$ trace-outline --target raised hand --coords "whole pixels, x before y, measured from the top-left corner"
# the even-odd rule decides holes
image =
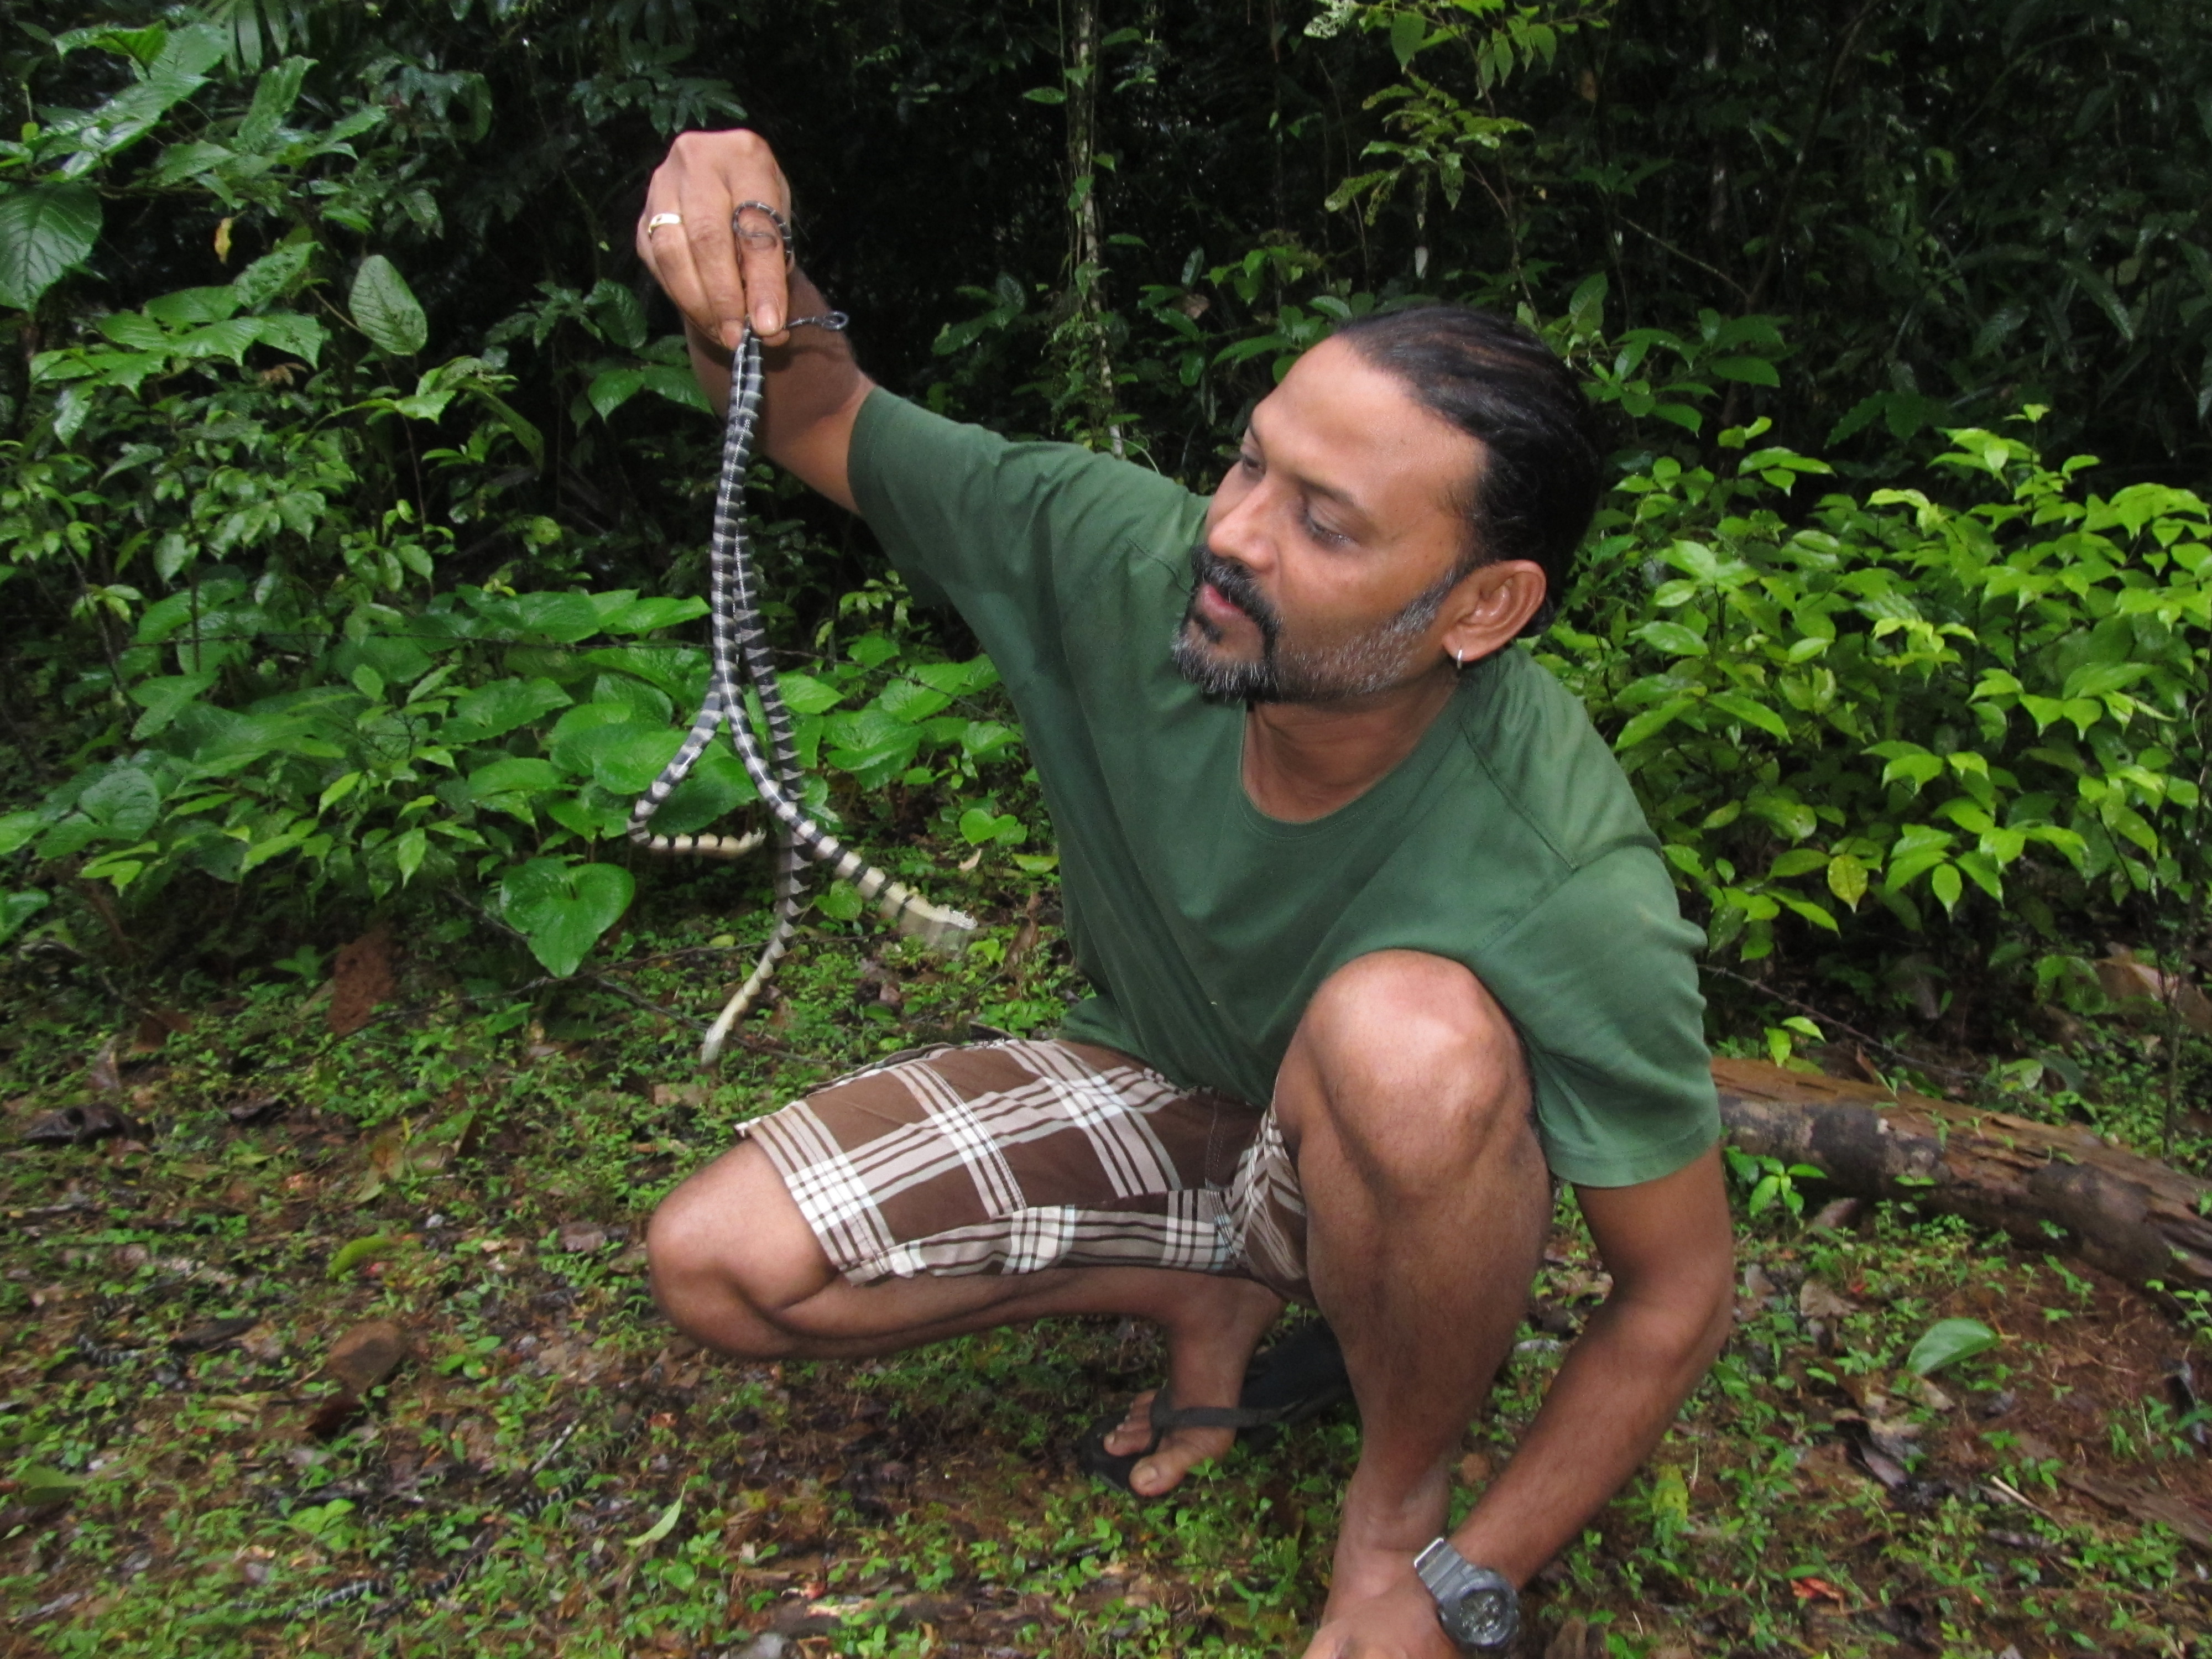
[[[747,321],[766,343],[781,344],[790,309],[787,248],[783,232],[790,219],[790,188],[766,141],[746,129],[679,134],[650,180],[635,235],[637,252],[699,341],[734,352]]]

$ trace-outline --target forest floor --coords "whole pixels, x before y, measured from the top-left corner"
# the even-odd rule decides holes
[[[1071,1442],[1093,1414],[1158,1380],[1162,1353],[1150,1330],[1113,1321],[1059,1321],[866,1364],[730,1364],[697,1350],[657,1314],[642,1274],[641,1225],[660,1193],[729,1141],[732,1126],[884,1049],[1055,1018],[1067,974],[1033,906],[953,967],[860,929],[813,932],[784,969],[773,1006],[714,1075],[697,1070],[689,1013],[708,1008],[744,951],[688,933],[608,941],[627,1000],[584,984],[535,1006],[468,989],[457,954],[404,939],[354,951],[337,979],[313,950],[244,988],[186,985],[125,1017],[88,967],[46,957],[11,969],[0,1052],[0,1654],[16,1655],[1073,1656],[1295,1653],[1324,1595],[1337,1497],[1358,1447],[1348,1412],[1201,1472],[1170,1502],[1137,1503],[1079,1474]],[[2212,1351],[2144,1296],[2064,1261],[1899,1205],[1811,1224],[1822,1194],[1808,1181],[1803,1218],[1778,1206],[1741,1228],[1738,1334],[1650,1465],[1529,1588],[1526,1650],[1563,1659],[1784,1652],[2212,1654],[2212,1454],[2191,1390],[2212,1372]],[[1522,1337],[1457,1466],[1457,1501],[1468,1504],[1511,1455],[1564,1347],[1607,1284],[1565,1199]],[[1905,1352],[1938,1319],[1984,1321],[2003,1341],[1923,1381],[1902,1370]],[[82,1145],[40,1142],[70,1109],[114,1132]]]

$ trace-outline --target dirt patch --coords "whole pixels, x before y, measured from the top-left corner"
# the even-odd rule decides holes
[[[368,1025],[378,1006],[391,999],[396,988],[393,948],[387,930],[380,923],[366,934],[338,948],[334,967],[331,995],[327,1012],[327,1027],[333,1036],[350,1036]]]

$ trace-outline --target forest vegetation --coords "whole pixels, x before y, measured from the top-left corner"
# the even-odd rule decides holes
[[[1518,315],[1581,373],[1605,422],[1610,487],[1559,620],[1529,647],[1582,698],[1631,776],[1699,927],[1716,1051],[1923,1090],[2212,1174],[2211,832],[2212,13],[2189,0],[1273,1],[1173,8],[1149,1],[248,0],[0,7],[9,115],[0,171],[0,1086],[10,1137],[0,1344],[0,1579],[23,1652],[1082,1653],[1272,1653],[1308,1620],[1356,1427],[1337,1421],[1224,1463],[1186,1504],[1116,1506],[1070,1473],[1067,1429],[1158,1364],[1149,1333],[1075,1321],[865,1366],[717,1367],[656,1320],[634,1241],[651,1204],[749,1118],[845,1067],[920,1042],[1048,1030],[1079,989],[1059,936],[1052,830],[995,672],[958,623],[907,591],[861,527],[762,465],[750,490],[769,620],[817,814],[898,877],[986,924],[956,961],[889,939],[849,885],[819,886],[800,949],[718,1071],[696,1066],[696,1033],[767,933],[768,866],[655,861],[623,841],[630,801],[672,754],[702,689],[705,545],[720,434],[631,241],[646,176],[678,131],[745,123],[770,138],[796,190],[799,250],[880,382],[961,419],[1110,451],[1210,490],[1255,400],[1339,319],[1431,298]],[[1554,1654],[2212,1652],[2206,1293],[2144,1289],[1909,1200],[1828,1205],[1819,1168],[1738,1154],[1746,1268],[1738,1338],[1653,1466],[1536,1587],[1531,1620]],[[1565,1206],[1525,1340],[1459,1471],[1469,1497],[1503,1459],[1603,1278]],[[738,827],[755,798],[734,760],[711,755],[655,827]]]

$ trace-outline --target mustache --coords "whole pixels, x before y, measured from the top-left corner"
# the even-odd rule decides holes
[[[1194,599],[1198,587],[1209,584],[1234,606],[1243,612],[1260,628],[1264,641],[1272,647],[1279,628],[1279,617],[1259,589],[1256,580],[1248,568],[1215,554],[1201,541],[1194,545],[1190,555]]]

